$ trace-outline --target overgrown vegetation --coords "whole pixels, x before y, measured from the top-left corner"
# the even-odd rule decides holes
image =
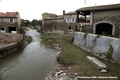
[[[57,42],[54,38],[51,38],[47,39],[43,41],[40,42],[42,43],[47,47],[53,44],[57,43]]]
[[[99,58],[98,59],[105,63],[108,67],[109,69],[108,73],[104,73],[104,74],[98,71],[98,69],[94,67],[91,63],[89,63],[86,59],[87,56],[93,56],[93,55],[77,47],[71,43],[72,37],[68,36],[70,37],[66,36],[57,36],[53,35],[49,36],[47,35],[43,35],[42,38],[43,40],[47,39],[52,38],[56,39],[64,48],[64,52],[59,55],[58,57],[58,61],[62,63],[67,66],[71,66],[73,67],[73,71],[70,72],[74,72],[74,71],[78,73],[78,75],[89,76],[114,76],[112,75],[120,77],[120,68],[118,64],[114,63],[114,64],[103,60]],[[105,79],[108,80],[110,79]]]
[[[85,33],[83,39],[86,39],[87,35],[87,33]]]
[[[32,41],[32,37],[31,36],[27,36],[25,35],[24,34],[23,39],[20,43],[19,47],[22,49],[26,47],[28,43],[30,43]]]
[[[32,21],[21,19],[21,27],[26,27],[37,26],[37,25],[42,26],[42,20],[38,20],[34,19]]]
[[[25,34],[25,32],[23,28],[21,27],[19,27],[19,33],[21,34]]]
[[[107,55],[106,53],[106,58],[109,60],[113,59],[112,58],[112,56],[114,48],[113,49],[112,45],[110,45],[108,51]]]

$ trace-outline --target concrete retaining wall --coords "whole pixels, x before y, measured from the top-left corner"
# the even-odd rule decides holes
[[[93,34],[88,34],[81,32],[76,32],[74,36],[74,44],[77,46],[81,47],[83,49],[88,51],[89,52],[93,53],[93,54],[105,59],[110,58],[115,61],[119,58],[120,58],[118,55],[120,54],[120,43],[119,42],[120,40],[117,38],[110,37],[97,35]]]

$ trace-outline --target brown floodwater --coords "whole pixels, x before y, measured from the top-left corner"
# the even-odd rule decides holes
[[[60,54],[55,51],[56,50],[49,49],[44,47],[44,45],[40,43],[41,39],[40,38],[41,35],[35,30],[30,30],[26,32],[26,35],[28,35],[32,36],[33,39],[32,42],[28,44],[26,48],[23,49],[23,50],[16,53],[14,53],[2,58],[0,58],[0,80],[44,80],[44,78],[50,71],[54,69],[55,66],[60,65],[58,64],[56,59],[58,54]]]

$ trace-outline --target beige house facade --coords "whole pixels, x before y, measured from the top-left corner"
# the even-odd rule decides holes
[[[0,12],[0,32],[4,32],[13,33],[18,33],[19,32],[19,28],[21,24],[21,21],[20,16],[18,12],[5,12],[7,13]]]
[[[65,12],[64,10],[64,14],[63,14],[66,25],[66,27],[69,33],[70,32],[74,32],[75,30],[77,18],[77,13],[75,11],[66,13]]]

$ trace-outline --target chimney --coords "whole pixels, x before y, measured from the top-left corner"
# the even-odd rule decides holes
[[[65,10],[63,10],[63,17],[65,13]]]

